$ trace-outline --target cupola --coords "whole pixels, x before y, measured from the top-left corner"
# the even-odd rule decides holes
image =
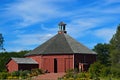
[[[58,25],[59,27],[59,29],[58,34],[67,33],[66,28],[66,24],[65,23],[61,21]]]

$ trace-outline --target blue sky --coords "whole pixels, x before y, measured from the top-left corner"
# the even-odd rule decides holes
[[[0,0],[0,33],[2,33],[5,40],[4,45],[7,51],[16,51],[27,50],[31,50],[33,49],[47,40],[57,34],[58,28],[58,24],[60,21],[64,21],[67,25],[67,30],[68,34],[77,40],[91,49],[98,43],[108,43],[111,38],[115,32],[117,27],[120,23],[120,0]]]

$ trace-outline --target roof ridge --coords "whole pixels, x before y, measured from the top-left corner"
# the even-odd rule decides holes
[[[69,46],[72,52],[74,52],[71,47],[68,40],[65,35],[69,36],[70,35],[64,34],[65,39]]]
[[[67,41],[69,44],[73,52],[73,53],[77,53],[76,52],[77,49],[78,53],[82,51],[84,50],[84,52],[82,52],[87,54],[89,51],[93,54],[97,54],[95,52],[90,49],[79,42],[75,40],[75,39],[70,36],[66,34],[65,35],[67,39],[68,37]],[[80,48],[78,50],[78,46],[79,48],[81,45],[81,48],[83,48],[83,50],[81,49],[80,51]],[[70,43],[70,42],[74,42],[75,44]],[[76,46],[73,45],[77,44],[76,45]],[[70,41],[70,39],[71,39],[71,40]],[[76,47],[76,48],[75,49],[75,47]],[[85,51],[86,51],[86,52],[85,53]]]

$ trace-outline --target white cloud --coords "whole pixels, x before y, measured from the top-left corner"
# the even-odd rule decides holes
[[[20,45],[25,46],[38,45],[42,43],[47,40],[53,36],[52,34],[46,34],[42,35],[38,34],[26,34],[22,35],[18,35],[18,39],[12,42],[13,44],[17,44],[18,46],[22,46]]]
[[[67,16],[69,13],[65,11],[65,13],[63,10],[61,15],[61,11],[60,9],[62,5],[61,6],[57,6],[55,3],[68,3],[73,0],[68,1],[70,0],[64,0],[66,1],[62,0],[57,1],[55,0],[23,0],[16,2],[8,5],[8,7],[6,9],[6,15],[13,18],[10,18],[14,20],[19,20],[19,21],[15,23],[17,24],[13,24],[19,26],[19,28],[21,28],[28,27],[29,25],[44,21],[48,20],[49,19],[60,17],[65,16]]]
[[[95,35],[100,38],[105,40],[105,42],[108,42],[112,37],[116,30],[117,29],[111,28],[101,28],[103,29],[99,29],[95,31],[93,31],[94,35]]]
[[[31,0],[27,1],[29,0],[25,0],[18,3],[15,3],[9,6],[8,11],[10,14],[11,16],[12,14],[14,18],[15,17],[21,20],[19,21],[21,22],[19,22],[14,25],[19,25],[21,27],[26,27],[32,24],[37,22],[46,20],[48,18],[47,14],[50,15],[54,12],[55,12],[55,11],[54,7],[53,9],[48,5],[46,6],[43,2],[38,0],[34,1],[35,0]]]
[[[108,4],[119,3],[120,3],[120,0],[106,0],[104,1]]]
[[[9,5],[8,6],[6,9],[6,13],[10,18],[8,19],[12,19],[17,21],[17,20],[19,21],[14,24],[14,25],[20,28],[28,27],[33,24],[49,20],[54,18],[67,17],[70,19],[71,17],[71,19],[75,19],[76,18],[73,17],[78,16],[76,19],[79,19],[80,18],[84,16],[84,17],[90,15],[88,16],[93,16],[97,15],[99,17],[97,14],[101,13],[103,14],[107,13],[105,14],[112,13],[118,13],[119,8],[115,10],[114,8],[110,9],[112,8],[105,8],[97,4],[102,4],[101,3],[101,1],[96,1],[93,3],[97,2],[96,6],[95,4],[94,7],[92,4],[91,6],[86,8],[87,7],[79,8],[79,5],[76,10],[70,9],[72,10],[67,10],[68,7],[67,6],[68,5],[59,5],[58,7],[59,2],[60,4],[62,3],[71,4],[73,2],[77,2],[77,0],[58,0],[60,1],[52,0],[20,0],[22,1],[18,1],[13,3]],[[107,1],[104,3],[102,3],[103,6],[103,4],[107,3]],[[109,0],[109,2],[112,2],[112,0]],[[89,26],[90,22],[89,24],[84,24]],[[66,7],[66,8],[65,7],[66,6]]]
[[[84,36],[90,32],[91,30],[91,29],[95,28],[100,27],[101,24],[104,23],[105,20],[108,20],[105,18],[100,17],[102,18],[94,18],[90,17],[92,18],[87,18],[75,19],[69,23],[68,22],[69,26],[68,24],[68,30],[70,33],[72,35],[76,37]],[[109,18],[109,20],[110,20],[110,19]]]
[[[42,24],[41,27],[42,30],[47,32],[51,32],[52,34],[56,33],[56,32],[58,29],[58,27],[54,27],[50,28],[52,27],[47,27]]]
[[[25,48],[32,45],[36,45],[40,44],[44,41],[50,38],[54,34],[58,31],[57,27],[50,27],[52,28],[42,25],[44,26],[40,26],[40,30],[44,30],[44,31],[49,33],[50,32],[52,34],[42,33],[37,34],[35,33],[31,34],[28,28],[28,31],[24,29],[25,30],[21,31],[23,29],[17,29],[14,27],[20,28],[31,27],[31,25],[37,24],[39,23],[41,24],[45,22],[52,23],[50,22],[54,23],[54,20],[62,20],[68,21],[67,29],[68,33],[76,38],[85,36],[89,34],[92,34],[106,41],[108,41],[111,37],[115,31],[115,29],[107,28],[102,28],[106,26],[102,26],[104,25],[111,25],[111,21],[113,24],[116,19],[120,20],[118,19],[120,18],[111,14],[119,14],[120,12],[120,7],[116,5],[115,7],[108,6],[115,3],[120,2],[119,0],[98,0],[93,2],[93,3],[77,5],[77,6],[71,3],[74,2],[80,2],[77,0],[18,0],[17,2],[11,3],[5,6],[7,6],[4,10],[3,8],[3,13],[1,13],[0,18],[5,18],[5,23],[4,20],[1,20],[1,21],[8,25],[9,21],[13,23],[12,28],[15,28],[13,29],[12,30],[11,27],[9,27],[6,28],[4,32],[6,31],[6,29],[11,29],[11,30],[10,30],[12,34],[16,34],[17,38],[17,40],[13,40],[13,44],[16,44],[16,46],[21,46],[21,50],[22,49],[26,49]],[[35,29],[36,32],[40,31],[36,29]],[[37,27],[36,26],[32,26],[32,28],[33,30],[33,27]],[[20,47],[17,48],[19,51]],[[70,8],[69,5],[72,5]],[[11,25],[10,23],[9,26]],[[26,33],[28,34],[23,34]]]

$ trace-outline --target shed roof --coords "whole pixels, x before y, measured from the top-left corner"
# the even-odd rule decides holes
[[[96,54],[96,53],[85,46],[78,42],[67,34],[65,33],[58,34],[60,33],[57,34],[53,37],[44,43],[33,50],[25,55],[25,56],[36,55],[43,54],[41,55],[48,54],[72,54],[76,53],[81,54]]]
[[[14,57],[10,58],[16,62],[16,63],[21,64],[38,64],[36,61],[31,58],[12,58]]]

